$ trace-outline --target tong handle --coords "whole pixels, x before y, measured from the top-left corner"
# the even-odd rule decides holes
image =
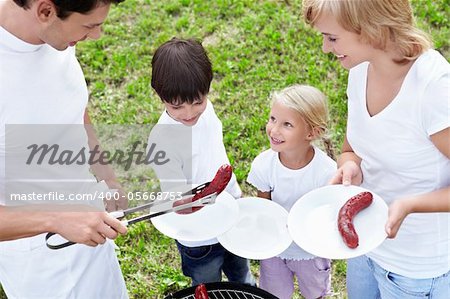
[[[70,246],[77,243],[70,241],[69,241],[62,243],[54,245],[53,246],[50,242],[49,244],[49,239],[53,236],[60,236],[55,234],[57,233],[50,232],[46,234],[45,240],[46,238],[46,244],[49,249],[55,250],[64,248]],[[60,238],[62,238],[61,236]]]
[[[122,223],[126,226],[142,221],[146,220],[172,212],[174,212],[188,208],[196,206],[203,206],[214,203],[218,193],[214,193],[194,201],[174,207],[169,208],[166,210],[141,216],[128,220],[122,220]],[[76,244],[75,242],[69,241],[57,244],[52,244],[48,240],[54,236],[64,239],[62,237],[53,232],[49,232],[46,236],[46,244],[49,249],[56,250],[60,249]],[[113,218],[120,218],[125,216],[126,214],[124,210],[120,210],[109,213]]]
[[[65,240],[63,237],[52,232],[48,232],[45,238],[47,247],[50,249],[55,250],[61,249],[72,245],[77,244],[77,243],[70,241],[68,241],[56,244],[51,244],[53,243],[48,241],[53,237],[53,239],[58,238]],[[109,213],[112,217],[117,218],[121,218],[125,216],[124,210],[117,210],[119,211],[114,211]],[[126,226],[129,224],[126,220],[121,222]]]

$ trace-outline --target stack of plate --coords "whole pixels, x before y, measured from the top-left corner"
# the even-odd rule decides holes
[[[242,198],[235,201],[229,193],[223,192],[218,196],[215,204],[203,208],[199,211],[188,215],[183,215],[172,213],[153,218],[152,221],[155,227],[164,234],[172,238],[187,241],[200,241],[217,238],[226,249],[235,254],[250,259],[266,259],[278,255],[288,248],[293,241],[306,251],[316,256],[333,259],[345,259],[365,254],[380,245],[387,237],[384,228],[387,218],[387,207],[385,203],[379,196],[372,192],[374,200],[370,206],[359,213],[354,220],[355,228],[359,236],[359,246],[355,249],[348,248],[342,240],[337,228],[337,219],[338,211],[350,197],[367,190],[356,186],[330,185],[313,190],[301,197],[294,205],[289,213],[278,204],[270,200],[254,197]]]

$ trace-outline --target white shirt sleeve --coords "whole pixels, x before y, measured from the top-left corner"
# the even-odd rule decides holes
[[[450,73],[448,72],[436,80],[430,83],[425,90],[424,97],[425,100],[422,103],[422,120],[424,128],[428,135],[430,136],[450,126]]]
[[[263,152],[255,158],[251,165],[251,169],[248,175],[247,182],[253,186],[259,191],[264,192],[271,192],[272,190],[270,182],[270,167],[271,163],[265,157],[266,152]]]

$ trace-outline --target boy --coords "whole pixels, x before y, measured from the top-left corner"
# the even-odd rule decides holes
[[[168,162],[160,166],[152,165],[160,181],[162,191],[168,191],[177,186],[189,184],[200,184],[211,180],[220,166],[225,163],[229,164],[222,138],[222,125],[215,113],[212,103],[208,101],[207,96],[213,76],[211,63],[205,50],[199,42],[191,39],[185,40],[174,38],[158,48],[152,60],[152,86],[164,104],[165,110],[149,136],[149,144],[164,145],[169,157]],[[221,281],[222,269],[229,281],[250,284],[254,284],[254,280],[250,272],[248,261],[227,251],[215,239],[198,242],[188,242],[177,239],[177,245],[181,256],[183,273],[192,278],[192,285],[203,283]],[[225,190],[235,198],[241,197],[241,191],[234,175]]]

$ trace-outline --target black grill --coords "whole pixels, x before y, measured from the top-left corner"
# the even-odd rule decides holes
[[[205,284],[210,299],[278,299],[278,298],[263,290],[255,287],[240,284],[225,282],[218,283],[209,283]],[[191,287],[186,289],[185,289],[169,295],[164,298],[166,299],[195,299],[194,295],[195,293],[195,287]]]

